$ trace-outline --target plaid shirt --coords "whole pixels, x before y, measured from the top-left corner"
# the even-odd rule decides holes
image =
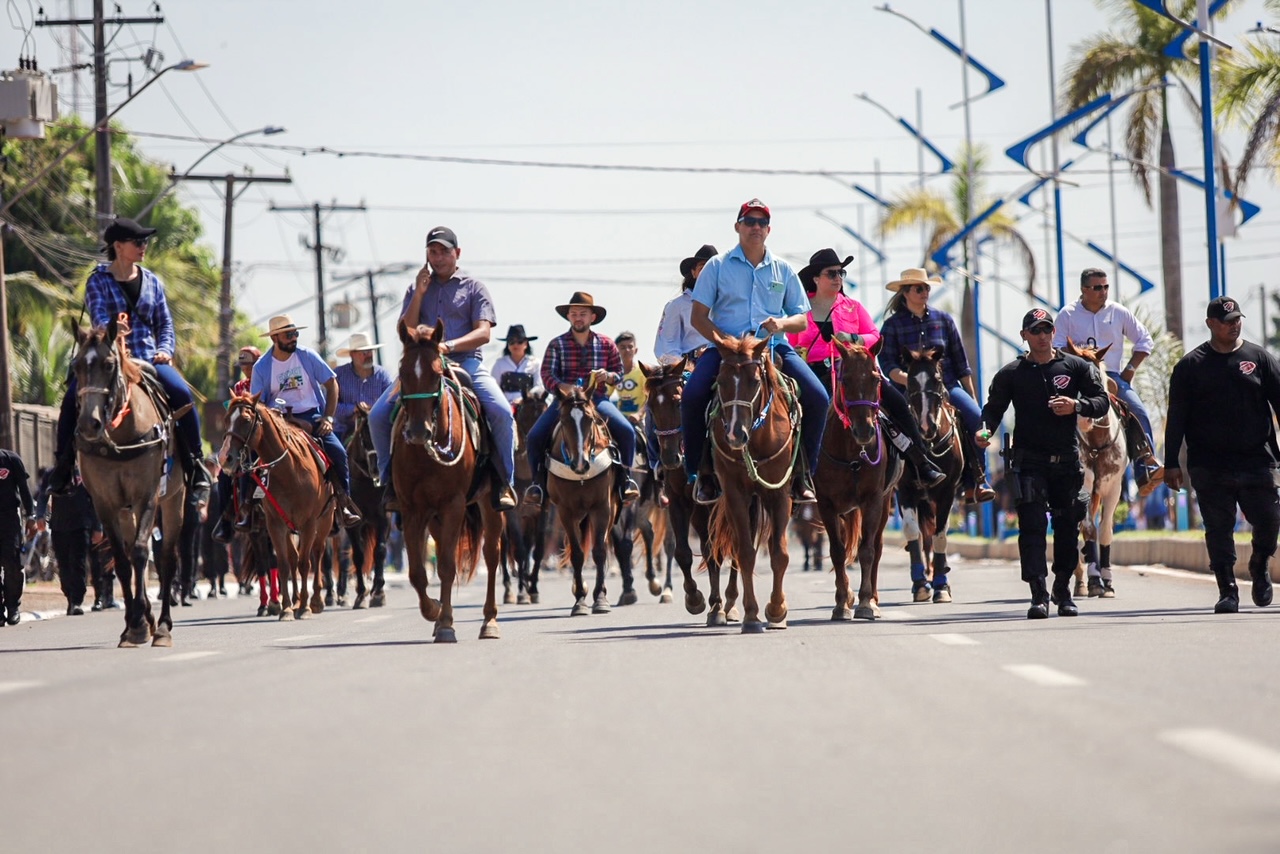
[[[923,317],[917,317],[909,310],[901,310],[885,320],[881,329],[882,343],[879,361],[886,375],[895,369],[905,369],[902,360],[904,351],[938,347],[944,350],[943,373],[944,383],[948,388],[958,384],[961,377],[972,374],[962,341],[954,321],[950,315],[937,309],[926,307]]]
[[[95,326],[105,326],[120,313],[129,314],[130,332],[126,341],[129,352],[133,358],[151,362],[157,353],[165,353],[171,357],[175,354],[176,341],[173,322],[166,299],[163,285],[155,274],[140,266],[142,281],[138,300],[131,313],[125,294],[106,264],[96,267],[86,283],[85,300],[91,323]]]
[[[590,331],[586,346],[578,346],[571,331],[551,340],[542,361],[541,374],[544,387],[550,390],[562,383],[573,384],[584,382],[592,370],[601,369],[618,373],[622,372],[622,361],[616,345],[611,338]]]

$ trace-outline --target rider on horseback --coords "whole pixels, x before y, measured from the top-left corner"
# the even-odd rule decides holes
[[[176,346],[175,330],[162,283],[153,272],[141,266],[148,241],[158,229],[142,227],[131,219],[116,218],[104,233],[108,263],[98,265],[90,275],[85,287],[85,304],[93,327],[105,327],[114,318],[126,314],[126,345],[131,358],[150,364],[166,393],[171,412],[190,406],[176,422],[176,434],[179,441],[180,459],[192,500],[202,502],[208,498],[210,478],[202,462],[203,454],[199,419],[188,384],[172,363]],[[72,441],[78,412],[78,390],[76,377],[72,375],[68,380],[58,419],[54,469],[50,478],[50,489],[56,493],[63,493],[71,486],[75,467],[75,448]]]
[[[607,383],[616,384],[622,380],[622,359],[613,340],[591,331],[590,327],[600,322],[606,315],[606,308],[595,305],[591,294],[575,292],[568,303],[556,307],[557,312],[571,323],[571,330],[550,341],[542,363],[542,380],[546,389],[556,389],[562,384],[588,383],[594,378],[603,378]],[[626,473],[622,488],[623,502],[630,502],[639,497],[639,487],[629,473],[634,462],[635,434],[633,426],[607,397],[604,382],[592,391],[596,408],[604,418],[621,457],[619,462]],[[545,495],[545,458],[559,414],[559,399],[554,397],[529,433],[529,458],[534,479],[524,496],[525,503],[541,505]]]

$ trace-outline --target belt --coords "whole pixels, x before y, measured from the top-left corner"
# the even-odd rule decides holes
[[[1078,453],[1075,452],[1063,454],[1047,454],[1042,452],[1026,449],[1017,449],[1015,446],[1014,450],[1016,454],[1032,462],[1055,464],[1071,462],[1078,462],[1079,458]]]

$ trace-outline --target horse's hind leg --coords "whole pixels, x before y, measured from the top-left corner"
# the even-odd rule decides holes
[[[692,575],[692,551],[689,543],[690,525],[688,510],[681,499],[677,499],[681,504],[677,508],[677,501],[672,501],[669,510],[669,534],[673,537],[674,557],[680,568],[684,581],[685,606],[688,613],[694,615],[702,613],[706,608],[706,600]],[[671,584],[670,575],[670,563],[668,563],[668,588]],[[718,568],[715,569],[715,576],[718,589]]]

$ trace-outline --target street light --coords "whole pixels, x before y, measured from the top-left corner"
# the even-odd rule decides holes
[[[55,168],[93,134],[102,130],[117,113],[141,94],[158,79],[169,71],[195,71],[208,67],[207,63],[187,59],[163,68],[60,153],[42,170],[14,193],[0,208],[0,229],[3,229],[3,217],[16,202],[32,190]],[[5,320],[0,326],[0,404],[0,448],[13,449],[11,372],[10,345],[7,319],[7,287],[4,275],[3,239],[0,239],[0,319]]]
[[[159,193],[140,211],[133,218],[137,221],[141,222],[161,200],[171,193],[178,185],[182,181],[192,174],[198,165],[223,147],[249,136],[258,135],[272,135],[285,132],[285,128],[274,126],[268,126],[237,134],[217,143],[204,153],[181,175],[170,174],[170,183]]]

